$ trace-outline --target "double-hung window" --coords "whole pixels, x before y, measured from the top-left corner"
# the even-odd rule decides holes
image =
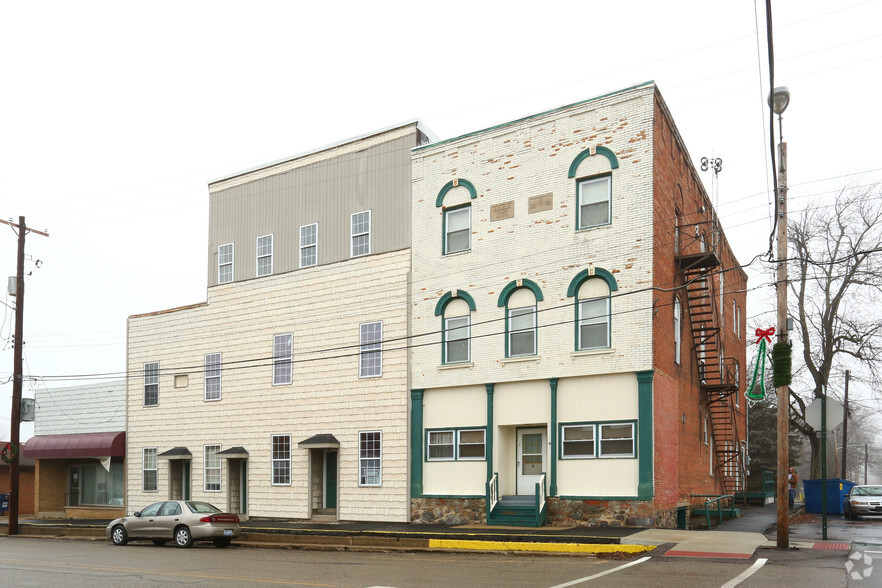
[[[579,322],[578,335],[578,349],[583,350],[609,347],[609,327],[610,301],[608,297],[583,300],[578,301]]]
[[[273,346],[273,385],[288,384],[292,383],[293,338],[292,334],[274,335]]]
[[[273,234],[262,236],[257,238],[257,277],[264,276],[273,274]]]
[[[291,435],[272,435],[272,485],[290,485],[291,481]]]
[[[464,460],[481,460],[485,459],[485,429],[462,429],[457,431],[458,444],[457,453],[457,459]]]
[[[382,322],[373,322],[371,323],[365,323],[360,325],[359,377],[365,378],[382,376]]]
[[[351,214],[351,257],[361,256],[370,254],[371,250],[371,210]]]
[[[634,423],[608,423],[599,425],[600,433],[599,457],[634,457]]]
[[[536,355],[536,306],[515,308],[508,310],[508,347],[509,357]]]
[[[221,396],[221,353],[205,354],[205,364],[204,369],[205,375],[204,400],[220,400]]]
[[[224,244],[218,247],[218,284],[228,283],[233,280],[234,243]]]
[[[144,406],[155,406],[159,404],[159,362],[144,363]]]
[[[682,309],[679,297],[674,296],[673,309],[673,327],[674,331],[673,335],[674,345],[674,360],[676,364],[681,364],[681,348],[682,326]]]
[[[204,445],[204,491],[221,491],[221,458],[217,455],[221,448],[221,445]]]
[[[443,362],[448,364],[469,362],[470,358],[470,316],[444,318],[444,355]]]
[[[447,430],[436,430],[428,431],[427,440],[427,461],[478,460],[485,460],[485,429],[449,429]]]
[[[578,184],[578,229],[601,225],[609,224],[611,216],[611,179],[609,175],[600,177],[582,180]]]
[[[382,481],[382,437],[380,431],[368,431],[359,433],[359,486],[380,486]]]
[[[565,459],[594,458],[630,458],[635,457],[635,422],[607,422],[605,423],[578,423],[561,425],[561,457]]]
[[[158,473],[157,460],[157,448],[143,448],[143,454],[142,477],[142,487],[144,492],[152,492],[157,490],[158,486],[158,482],[157,477]]]
[[[317,264],[317,243],[318,223],[306,225],[300,227],[300,260],[299,264],[300,268],[313,266]]]
[[[595,425],[591,424],[578,425],[566,425],[562,426],[561,442],[561,458],[591,458],[595,457]]]
[[[455,430],[440,430],[438,431],[429,431],[428,436],[427,449],[428,447],[427,457],[429,461],[455,460],[455,448],[454,444],[455,434]]]
[[[471,233],[470,226],[470,205],[466,205],[444,211],[444,217],[445,230],[444,241],[444,254],[466,251],[470,250],[470,237]]]

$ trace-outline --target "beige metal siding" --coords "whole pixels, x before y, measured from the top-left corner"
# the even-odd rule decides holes
[[[331,157],[226,187],[213,187],[210,196],[208,270],[209,286],[217,285],[217,250],[220,245],[234,243],[234,282],[256,277],[256,243],[259,236],[273,234],[273,273],[277,274],[299,269],[299,230],[302,225],[318,223],[318,264],[322,265],[350,259],[350,225],[352,213],[371,210],[371,255],[404,249],[410,247],[411,149],[417,144],[418,134],[414,126],[404,135]]]

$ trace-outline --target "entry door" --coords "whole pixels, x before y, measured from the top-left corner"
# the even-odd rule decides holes
[[[72,466],[69,471],[68,493],[66,506],[70,506],[74,507],[79,506],[80,488],[80,468],[76,466]]]
[[[327,450],[325,453],[325,493],[324,508],[333,509],[337,509],[337,465],[338,451]]]
[[[247,481],[247,460],[242,459],[240,467],[240,513],[248,513],[247,500],[247,490],[248,486]]]
[[[535,484],[539,482],[542,474],[545,470],[545,442],[546,430],[542,428],[532,428],[528,429],[519,429],[517,435],[517,495],[535,495]]]

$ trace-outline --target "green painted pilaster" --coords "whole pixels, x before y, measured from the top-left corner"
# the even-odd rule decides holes
[[[558,493],[557,489],[556,470],[558,455],[557,430],[557,398],[558,378],[549,378],[551,393],[551,433],[550,437],[551,441],[550,460],[550,481],[549,496],[556,496]]]
[[[411,497],[420,497],[423,492],[422,480],[423,472],[423,401],[424,389],[411,389]]]
[[[487,401],[486,436],[486,453],[487,481],[491,480],[493,473],[493,439],[494,435],[493,418],[493,406],[494,390],[495,384],[488,382],[485,386],[487,393]]]
[[[653,377],[655,373],[651,370],[636,372],[638,384],[638,452],[639,465],[638,480],[638,500],[650,500],[654,497],[653,474],[653,463],[654,459],[653,442]]]

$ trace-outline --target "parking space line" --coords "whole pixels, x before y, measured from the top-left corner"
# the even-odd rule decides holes
[[[768,560],[765,558],[758,558],[752,566],[740,574],[735,578],[725,584],[720,588],[733,588],[748,578],[761,568]]]
[[[649,560],[652,558],[647,556],[639,559],[588,577],[575,580],[565,583],[550,587],[552,588],[564,588],[593,580],[613,573]]]

